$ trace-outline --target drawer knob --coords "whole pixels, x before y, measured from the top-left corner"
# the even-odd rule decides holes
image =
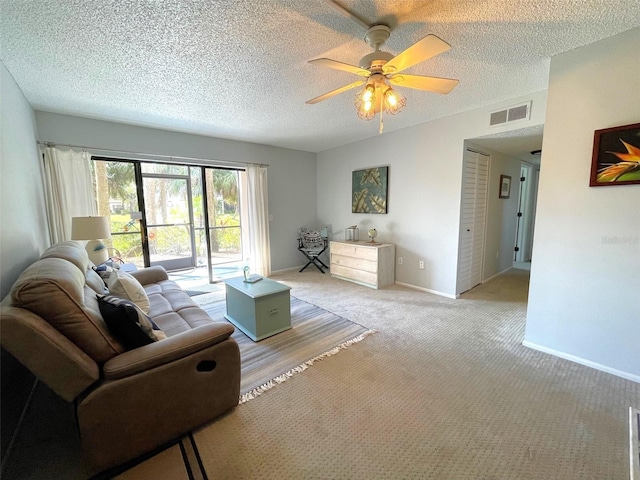
[[[274,314],[278,313],[279,309],[275,308],[276,309],[272,309],[269,313],[270,315],[274,315]]]

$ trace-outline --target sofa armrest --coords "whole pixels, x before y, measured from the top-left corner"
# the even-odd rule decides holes
[[[143,285],[147,285],[153,283],[157,283],[164,280],[168,280],[168,275],[166,271],[162,266],[157,265],[146,268],[129,272],[128,273],[134,277]]]
[[[232,325],[225,323],[210,323],[148,345],[123,353],[107,361],[103,367],[104,379],[113,380],[133,375],[174,361],[221,342],[230,337],[234,330]]]
[[[0,307],[0,316],[2,328],[1,343],[3,347],[17,359],[39,379],[65,400],[71,402],[82,392],[99,379],[99,372],[98,365],[85,353],[42,318],[27,310],[21,308],[6,306],[6,302]]]
[[[106,380],[78,401],[77,415],[84,459],[88,474],[93,475],[158,448],[207,423],[237,405],[239,400],[241,365],[238,345],[232,337],[169,363],[131,376],[114,380]]]

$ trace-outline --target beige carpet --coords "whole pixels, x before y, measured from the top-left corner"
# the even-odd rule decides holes
[[[338,353],[345,348],[359,342],[374,331],[369,330],[364,327],[304,301],[291,296],[291,318],[292,328],[274,336],[255,342],[238,329],[232,334],[239,346],[241,354],[242,372],[240,392],[240,404],[248,401],[287,380],[297,373],[301,373],[318,361]],[[215,320],[225,321],[226,302],[217,302],[203,305],[208,314]]]
[[[266,478],[289,479],[621,479],[629,479],[628,406],[640,407],[639,384],[522,347],[528,282],[528,272],[512,271],[474,289],[456,301],[396,286],[377,291],[331,278],[318,272],[306,271],[273,277],[292,286],[295,296],[379,332],[367,340],[321,362],[207,426],[179,445],[121,475],[120,479],[176,478],[241,479]]]

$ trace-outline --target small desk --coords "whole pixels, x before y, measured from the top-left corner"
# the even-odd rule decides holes
[[[225,318],[256,342],[291,328],[290,299],[290,287],[275,281],[266,278],[254,283],[245,283],[243,278],[234,278],[225,281],[226,287],[226,313]]]

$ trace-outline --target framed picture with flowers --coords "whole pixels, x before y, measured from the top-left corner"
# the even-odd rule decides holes
[[[594,141],[590,182],[589,186],[606,186],[619,185],[640,184],[640,123],[598,130],[594,131]]]

